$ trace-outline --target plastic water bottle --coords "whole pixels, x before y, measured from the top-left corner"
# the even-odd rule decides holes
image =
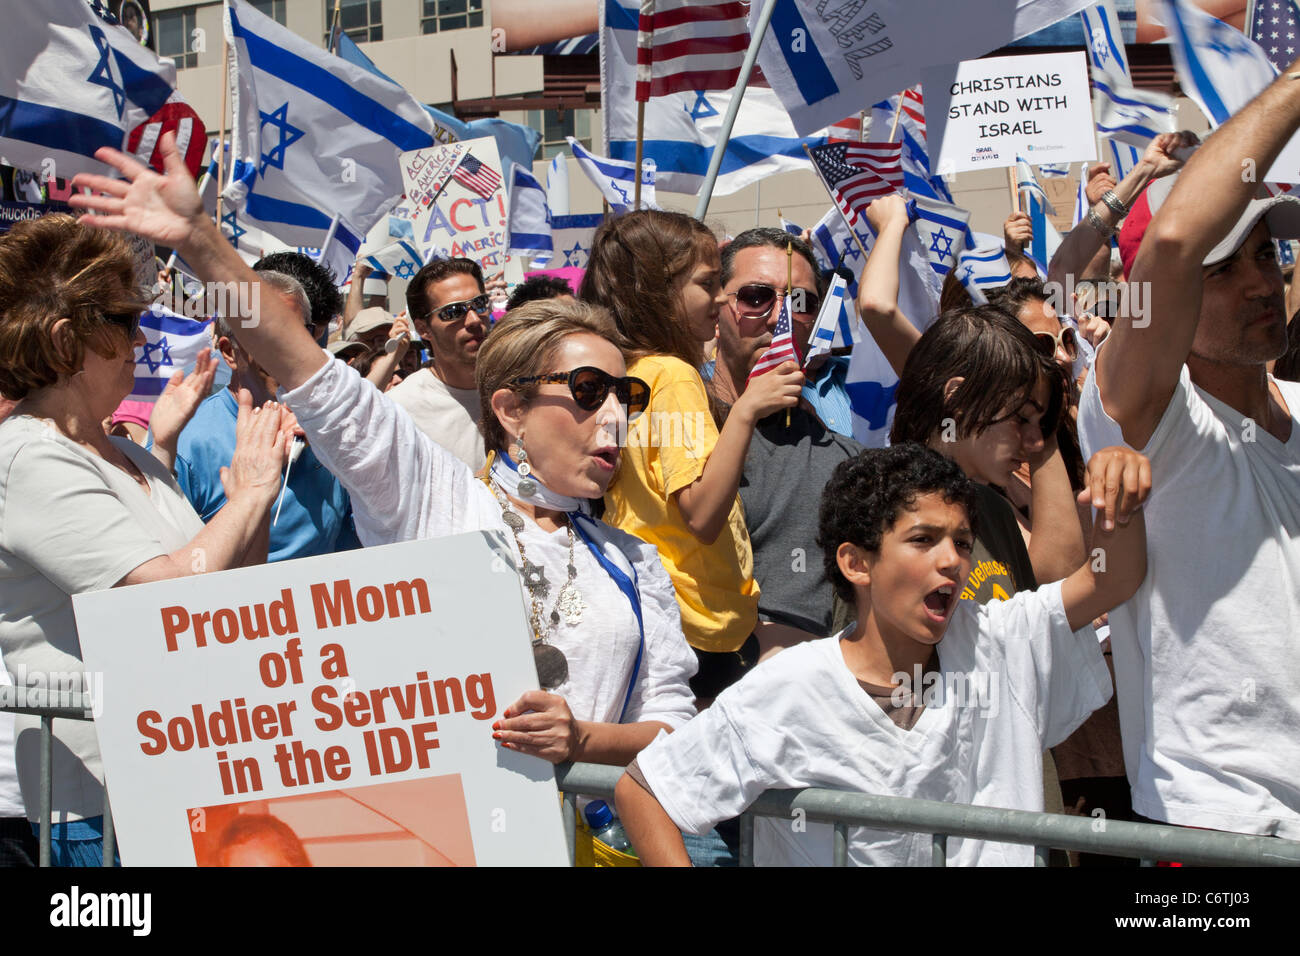
[[[612,811],[603,800],[595,800],[588,804],[584,811],[587,822],[592,831],[594,837],[613,849],[632,856],[636,854],[621,825],[614,819]]]

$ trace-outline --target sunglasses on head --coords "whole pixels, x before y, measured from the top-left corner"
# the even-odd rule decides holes
[[[134,340],[140,328],[141,313],[137,312],[113,314],[103,313],[101,319],[110,324],[123,328],[129,341]]]
[[[1075,330],[1068,326],[1063,326],[1056,336],[1044,331],[1038,331],[1033,333],[1038,351],[1047,358],[1055,358],[1058,347],[1072,360],[1077,357],[1078,347]]]
[[[778,296],[785,292],[767,284],[751,283],[742,286],[727,295],[735,298],[737,307],[748,317],[767,317],[774,305]],[[792,312],[811,314],[817,312],[820,304],[820,299],[816,292],[796,287],[790,294]]]
[[[567,384],[577,407],[587,411],[595,411],[604,404],[610,391],[614,390],[620,404],[626,407],[628,419],[632,420],[646,410],[650,395],[650,388],[643,380],[630,376],[617,378],[596,367],[580,367],[568,372],[558,372],[518,378],[508,384],[513,387],[535,384]]]
[[[436,310],[434,314],[444,322],[453,322],[461,319],[466,316],[468,312],[472,311],[482,316],[489,314],[491,305],[490,297],[485,293],[465,301],[449,303]]]

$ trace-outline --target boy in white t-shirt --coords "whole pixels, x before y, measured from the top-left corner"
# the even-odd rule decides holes
[[[952,461],[932,450],[909,444],[867,451],[841,464],[823,492],[819,533],[829,577],[845,599],[855,602],[859,622],[835,637],[798,645],[759,666],[693,721],[644,749],[617,786],[616,801],[627,832],[646,865],[688,865],[679,831],[698,833],[742,812],[763,790],[814,787],[1042,811],[1042,752],[1066,737],[1111,696],[1109,677],[1090,622],[1134,593],[1146,572],[1144,526],[1137,508],[1149,492],[1149,466],[1130,449],[1107,449],[1093,458],[1083,496],[1105,504],[1089,562],[1063,581],[983,606],[959,598],[971,570],[975,488]],[[833,854],[830,826],[762,817],[755,821],[756,865],[829,865]],[[930,836],[855,828],[850,831],[849,859],[859,865],[928,864]],[[948,844],[953,864],[1031,864],[1032,847],[956,839]]]

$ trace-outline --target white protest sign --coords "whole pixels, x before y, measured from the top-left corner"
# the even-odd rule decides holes
[[[492,722],[537,681],[519,585],[504,535],[476,532],[74,596],[74,607],[86,668],[103,676],[102,713],[96,724],[123,862],[129,865],[235,865],[254,861],[338,865],[562,865],[568,862],[552,766],[544,761],[500,748],[492,738]]]
[[[973,60],[923,71],[922,82],[926,100],[927,140],[933,168],[944,174],[1015,165],[1017,153],[1032,165],[1096,160],[1095,131],[1084,51]]]

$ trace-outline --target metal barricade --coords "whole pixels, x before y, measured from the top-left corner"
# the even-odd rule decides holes
[[[847,865],[849,826],[865,826],[883,830],[932,834],[932,865],[946,866],[948,837],[968,838],[1034,846],[1035,866],[1046,866],[1050,848],[1141,859],[1143,865],[1153,865],[1155,860],[1173,860],[1197,866],[1300,866],[1300,841],[1163,825],[1107,820],[1100,827],[1096,819],[1048,813],[981,807],[908,798],[818,789],[766,791],[740,818],[740,866],[753,866],[753,820],[759,816],[833,824],[834,830],[832,866]],[[582,795],[611,799],[622,768],[589,764],[564,764],[556,767],[556,781],[564,796],[566,839],[573,854],[575,796]]]
[[[93,720],[88,706],[36,706],[0,704],[0,712],[38,716],[41,720],[40,758],[39,865],[45,867],[51,866],[53,801],[53,723],[54,719]],[[107,789],[105,791],[103,821],[103,866],[112,867],[115,856],[115,837]]]

